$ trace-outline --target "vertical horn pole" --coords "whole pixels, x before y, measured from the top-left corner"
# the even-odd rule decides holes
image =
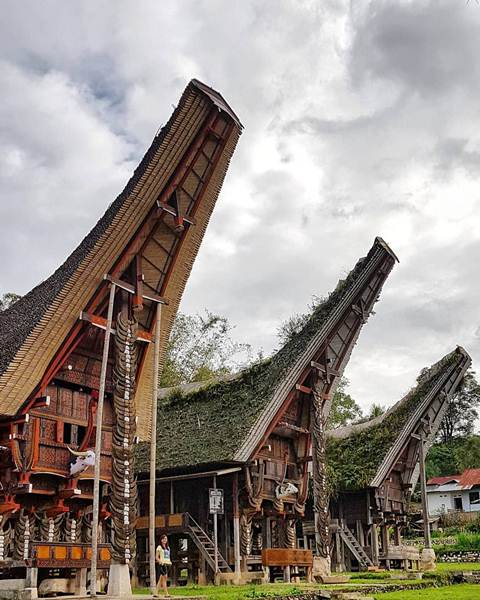
[[[107,319],[104,341],[100,378],[99,393],[96,420],[95,455],[93,502],[92,531],[92,547],[90,593],[90,597],[95,597],[97,593],[96,585],[97,573],[98,533],[99,505],[99,492],[101,457],[102,435],[103,413],[106,379],[109,351],[110,339],[112,328],[112,321],[116,286],[112,283],[110,289]]]
[[[152,595],[156,595],[155,556],[156,551],[155,542],[155,496],[156,474],[156,443],[158,386],[159,374],[160,340],[161,316],[162,305],[158,302],[156,312],[156,316],[154,346],[154,353],[152,401],[151,428],[150,453],[150,475],[149,498],[149,556],[150,590]]]

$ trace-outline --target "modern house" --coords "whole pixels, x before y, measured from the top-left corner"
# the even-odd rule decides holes
[[[471,512],[480,511],[480,468],[466,469],[461,475],[454,475],[430,478],[427,483],[427,490],[429,506],[429,515],[436,516],[453,511]]]

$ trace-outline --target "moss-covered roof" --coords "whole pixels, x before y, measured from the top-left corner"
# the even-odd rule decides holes
[[[328,432],[326,446],[327,472],[330,491],[333,495],[339,491],[354,491],[370,486],[386,456],[406,427],[410,419],[429,393],[438,383],[446,380],[451,372],[468,357],[463,349],[457,348],[429,368],[422,371],[417,379],[417,385],[403,398],[382,415],[366,422]]]
[[[275,392],[297,362],[307,353],[308,344],[319,331],[361,274],[369,265],[369,259],[379,247],[392,254],[383,241],[377,238],[367,257],[359,260],[356,266],[326,299],[318,304],[301,330],[294,333],[287,343],[269,359],[259,362],[239,373],[236,377],[214,382],[189,392],[176,388],[166,395],[162,394],[159,401],[158,415],[157,470],[162,471],[216,463],[240,462],[238,453],[239,449],[271,401]],[[139,444],[137,454],[137,472],[148,471],[149,444]]]

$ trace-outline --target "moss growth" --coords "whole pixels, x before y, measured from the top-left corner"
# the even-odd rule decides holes
[[[328,438],[326,446],[327,462],[327,479],[330,492],[334,496],[339,490],[348,491],[353,491],[368,487],[371,481],[375,476],[387,453],[395,442],[403,428],[419,404],[437,382],[440,374],[447,373],[459,357],[456,350],[443,358],[429,369],[423,370],[417,381],[417,386],[379,422],[359,431],[353,431],[351,435],[342,439]]]
[[[305,352],[307,346],[350,289],[368,263],[367,259],[361,259],[345,280],[341,281],[328,297],[317,305],[301,330],[294,333],[285,345],[269,359],[255,364],[242,372],[236,378],[207,385],[199,390],[186,394],[175,388],[170,395],[158,404],[157,469],[162,470],[212,463],[231,462],[241,445],[272,398],[276,389]],[[148,470],[149,444],[140,444],[137,449],[137,473]]]

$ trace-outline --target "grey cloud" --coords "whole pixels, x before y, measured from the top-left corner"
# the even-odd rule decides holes
[[[464,138],[447,138],[438,143],[436,149],[437,162],[435,166],[436,172],[442,176],[446,176],[451,175],[454,170],[458,168],[464,168],[470,175],[478,177],[480,174],[480,151],[468,150],[468,144],[469,140]]]
[[[412,382],[418,371],[460,342],[480,360],[478,266],[480,250],[473,212],[460,210],[459,195],[471,202],[477,170],[480,123],[477,104],[479,39],[476,33],[480,14],[475,4],[465,7],[462,2],[378,2],[350,9],[343,2],[275,2],[263,1],[225,2],[221,0],[143,3],[90,0],[74,5],[56,0],[20,4],[6,0],[0,41],[2,98],[0,102],[0,253],[2,260],[0,290],[24,292],[50,273],[65,257],[119,192],[160,124],[167,119],[186,82],[194,75],[218,88],[237,111],[245,127],[181,305],[190,313],[205,307],[226,314],[235,325],[238,338],[269,351],[277,345],[275,332],[282,320],[305,309],[313,294],[326,295],[367,250],[376,234],[384,235],[402,260],[387,283],[379,305],[360,338],[347,372],[354,396],[362,403],[395,401]],[[439,172],[458,172],[458,188]],[[438,213],[429,203],[438,196]]]
[[[396,2],[395,1],[371,2],[366,12],[358,21],[351,52],[351,75],[354,82],[361,83],[370,76],[396,81],[406,85],[410,90],[429,95],[450,93],[457,87],[471,91],[478,90],[479,63],[478,58],[478,33],[479,15],[473,6],[469,7],[461,2],[442,1]]]

